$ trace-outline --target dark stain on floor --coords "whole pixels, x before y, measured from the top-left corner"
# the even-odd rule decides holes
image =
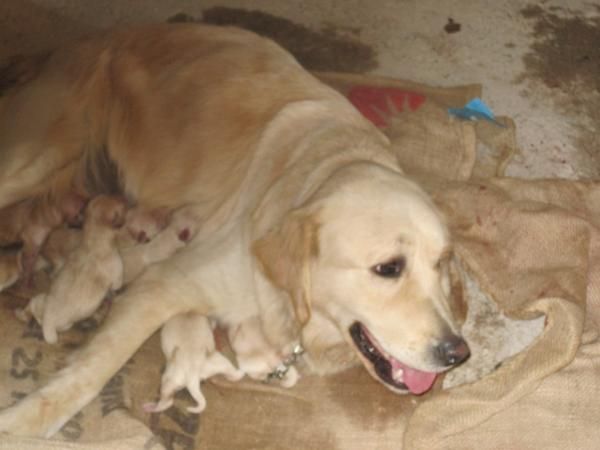
[[[532,33],[535,37],[535,41],[531,48],[531,52],[526,55],[524,61],[530,73],[534,73],[543,80],[546,85],[551,88],[562,88],[574,82],[581,82],[588,88],[600,93],[600,17],[587,19],[576,13],[566,11],[559,16],[554,12],[547,11],[538,5],[530,5],[521,10],[523,17],[534,21]]]
[[[448,21],[444,27],[445,32],[449,34],[456,33],[460,31],[461,29],[461,24],[456,22],[451,18],[448,18]]]
[[[355,28],[349,29],[339,29],[328,23],[318,31],[284,18],[279,17],[260,11],[221,7],[215,7],[204,10],[200,21],[181,12],[168,21],[175,22],[193,22],[197,21],[217,25],[233,25],[250,30],[274,40],[293,54],[304,67],[310,70],[361,73],[375,69],[378,65],[376,52],[373,48],[359,41],[356,36],[360,34],[360,30]]]
[[[585,17],[581,12],[557,6],[546,8],[536,3],[521,9],[521,15],[532,23],[531,35],[534,39],[529,51],[524,57],[526,72],[519,78],[520,82],[533,77],[542,81],[547,88],[561,91],[562,95],[558,96],[557,107],[572,121],[583,114],[589,119],[587,124],[577,121],[578,125],[577,145],[587,153],[596,163],[597,168],[593,168],[588,175],[593,176],[600,176],[600,139],[598,135],[598,127],[600,123],[600,7],[596,6],[598,14],[594,17]]]

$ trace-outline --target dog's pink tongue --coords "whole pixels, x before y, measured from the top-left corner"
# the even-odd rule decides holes
[[[392,371],[402,369],[403,373],[402,377],[403,379],[403,383],[407,386],[411,393],[418,395],[427,392],[432,386],[438,374],[430,372],[424,372],[407,366],[403,364],[398,360],[392,359]]]

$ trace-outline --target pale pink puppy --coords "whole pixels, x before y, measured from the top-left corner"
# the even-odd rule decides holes
[[[169,320],[163,327],[161,334],[162,349],[167,359],[167,365],[162,377],[160,398],[158,402],[145,404],[144,409],[148,412],[158,412],[168,409],[173,403],[173,397],[177,391],[186,388],[196,402],[196,406],[188,407],[187,410],[193,413],[200,413],[206,408],[206,401],[200,389],[201,382],[215,375],[221,374],[231,381],[236,381],[242,378],[244,374],[239,370],[224,356],[216,350],[213,333],[213,327],[206,317],[197,313],[187,313],[178,315]]]

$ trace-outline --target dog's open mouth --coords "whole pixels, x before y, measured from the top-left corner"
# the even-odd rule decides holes
[[[417,395],[422,394],[430,390],[438,374],[431,372],[425,372],[412,368],[401,362],[383,350],[376,340],[369,332],[367,328],[359,322],[355,322],[349,329],[350,334],[358,350],[373,366],[374,371],[382,382],[390,387],[394,390],[409,391],[413,394]]]

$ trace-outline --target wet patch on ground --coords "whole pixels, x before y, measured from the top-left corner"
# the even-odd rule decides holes
[[[525,82],[528,87],[524,94],[537,96],[552,95],[557,107],[577,132],[574,137],[576,146],[582,151],[581,167],[585,168],[581,176],[594,177],[600,176],[600,139],[598,135],[598,127],[600,123],[600,6],[585,14],[583,12],[555,6],[546,7],[536,4],[527,6],[521,10],[521,15],[532,24],[531,33],[533,40],[530,50],[524,57],[526,72],[519,77],[517,83]],[[532,84],[527,82],[533,79],[542,82],[544,92],[536,92]]]
[[[330,24],[326,24],[319,30],[314,30],[285,18],[279,17],[260,11],[221,7],[214,7],[203,11],[202,18],[198,19],[182,13],[176,15],[169,19],[170,22],[202,22],[217,25],[232,25],[250,30],[274,40],[293,54],[304,67],[310,70],[361,73],[375,69],[378,65],[376,50],[358,40],[360,29],[354,28],[338,28]]]

